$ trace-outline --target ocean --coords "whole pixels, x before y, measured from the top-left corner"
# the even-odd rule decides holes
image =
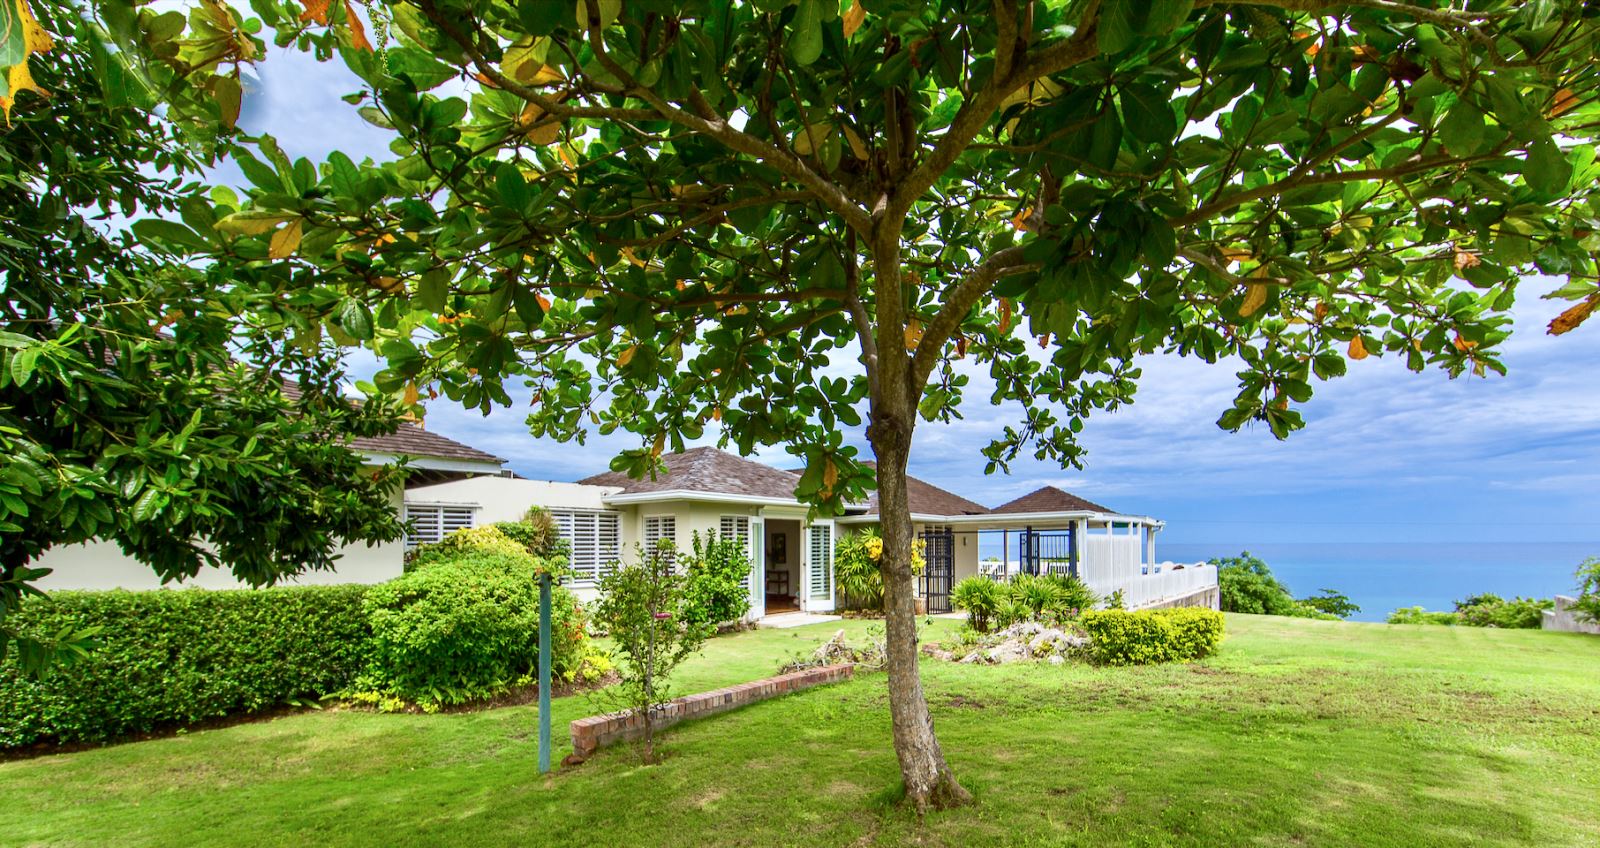
[[[1328,588],[1345,593],[1362,608],[1351,620],[1382,621],[1395,608],[1419,605],[1431,610],[1452,610],[1454,601],[1475,594],[1490,592],[1507,597],[1517,595],[1547,598],[1559,593],[1575,594],[1574,569],[1588,556],[1600,556],[1600,542],[1384,543],[1265,543],[1250,545],[1211,543],[1165,543],[1157,539],[1157,558],[1182,562],[1201,561],[1220,556],[1235,556],[1246,549],[1266,562],[1279,580],[1285,583],[1297,598]]]

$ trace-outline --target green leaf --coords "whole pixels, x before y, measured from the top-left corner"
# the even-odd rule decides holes
[[[503,204],[520,214],[525,211],[531,197],[526,181],[518,167],[511,163],[502,163],[496,171],[495,180],[496,191]]]
[[[296,214],[258,210],[251,210],[231,214],[219,220],[215,226],[218,231],[234,235],[261,235],[271,230],[279,224],[300,217]]]
[[[822,0],[801,0],[798,12],[792,20],[790,26],[789,46],[791,55],[800,66],[810,65],[820,57],[823,45],[822,18]]]
[[[1567,188],[1573,172],[1572,166],[1557,144],[1549,137],[1540,140],[1529,146],[1528,150],[1529,154],[1524,170],[1524,176],[1529,186],[1542,194],[1558,194]]]
[[[1145,143],[1169,143],[1177,132],[1177,120],[1169,99],[1151,86],[1132,83],[1119,86],[1120,100],[1128,134]]]
[[[1106,54],[1118,53],[1132,45],[1136,40],[1143,23],[1141,14],[1144,4],[1138,0],[1114,0],[1101,6],[1097,35],[1097,42],[1100,52]]]
[[[386,52],[386,61],[390,73],[395,76],[403,76],[410,79],[419,90],[431,90],[457,76],[457,71],[449,66],[437,60],[428,52],[409,46],[392,48]],[[542,5],[558,5],[546,2]]]
[[[170,249],[174,247],[188,248],[194,251],[204,251],[209,249],[210,245],[207,241],[194,231],[180,223],[158,219],[142,219],[133,223],[131,227],[133,233],[142,242],[157,249],[165,248],[163,252],[180,255],[186,251]]]
[[[1458,156],[1472,155],[1477,152],[1484,139],[1486,128],[1484,114],[1468,100],[1462,99],[1452,106],[1438,128],[1440,138],[1451,154]]]
[[[366,304],[359,300],[351,298],[345,301],[340,311],[339,322],[344,331],[357,340],[367,340],[372,338],[373,333],[371,312]]]
[[[563,27],[571,18],[567,15],[563,4],[549,0],[520,0],[517,6],[519,19],[528,34],[536,36],[548,35]]]
[[[513,294],[513,300],[516,313],[527,327],[536,327],[542,323],[544,315],[544,309],[537,292],[528,286],[517,285]]]
[[[1122,126],[1115,110],[1106,109],[1092,127],[1091,142],[1087,157],[1090,163],[1105,171],[1114,170],[1122,138]]]
[[[417,284],[416,299],[418,304],[428,311],[437,314],[444,313],[446,306],[450,276],[448,271],[441,269],[435,269],[424,273]]]
[[[1162,36],[1172,31],[1184,23],[1193,9],[1194,0],[1146,0],[1148,7],[1141,31],[1148,36]],[[1135,2],[1128,3],[1114,3],[1114,5],[1139,5]]]

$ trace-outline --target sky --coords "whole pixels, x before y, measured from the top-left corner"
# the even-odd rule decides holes
[[[985,476],[981,447],[1022,415],[1016,405],[988,406],[991,383],[983,371],[974,371],[961,421],[947,425],[919,423],[912,452],[911,474],[991,507],[1043,485],[1054,485],[1125,513],[1155,516],[1167,522],[1163,542],[1239,545],[1294,542],[1590,542],[1600,555],[1600,379],[1600,319],[1560,338],[1545,335],[1544,326],[1567,304],[1537,298],[1558,284],[1545,278],[1524,281],[1512,338],[1503,348],[1509,377],[1449,379],[1441,372],[1410,373],[1399,360],[1373,358],[1352,363],[1347,377],[1316,385],[1316,397],[1302,409],[1309,426],[1280,443],[1261,426],[1227,434],[1213,423],[1232,402],[1238,368],[1161,355],[1147,357],[1136,403],[1120,411],[1090,418],[1081,437],[1088,450],[1085,469],[1068,471],[1032,459],[1014,463],[1010,475]],[[303,54],[272,49],[247,100],[241,122],[251,132],[270,131],[289,154],[318,161],[335,148],[354,157],[389,158],[385,135],[366,124],[339,96],[357,90],[360,84],[337,60],[321,65]],[[485,416],[435,401],[425,419],[429,429],[508,459],[510,468],[531,479],[572,480],[604,470],[617,451],[638,445],[637,436],[592,437],[581,447],[532,438],[524,424],[527,393],[512,391],[518,405]],[[349,363],[353,373],[370,373],[371,358],[357,356]],[[773,449],[766,456],[775,466],[793,467],[788,455]],[[860,431],[847,438],[871,455]],[[241,182],[226,166],[218,178]]]

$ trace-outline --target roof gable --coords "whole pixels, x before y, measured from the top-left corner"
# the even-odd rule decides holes
[[[1111,513],[1110,509],[1052,486],[1044,486],[1026,495],[994,508],[991,513],[999,514],[1074,512],[1081,511]]]
[[[420,458],[428,458],[490,463],[503,466],[506,460],[436,433],[426,430],[420,425],[403,420],[394,433],[376,436],[354,438],[347,444],[351,449],[368,453]],[[291,380],[279,379],[280,389],[286,398],[297,399],[303,394],[298,384]],[[360,405],[360,399],[346,399]]]
[[[667,470],[656,474],[654,479],[633,479],[623,472],[606,472],[577,481],[585,485],[616,487],[625,495],[677,491],[788,500],[794,500],[794,490],[800,479],[797,475],[714,448],[704,447],[661,456]]]

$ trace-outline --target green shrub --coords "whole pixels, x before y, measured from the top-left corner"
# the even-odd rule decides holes
[[[1009,602],[1000,612],[998,623],[1002,627],[1024,620],[1047,622],[1060,622],[1074,619],[1083,612],[1092,609],[1098,601],[1097,596],[1076,576],[1055,574],[1033,575],[1024,573],[1016,575],[1004,584],[1004,592]]]
[[[988,633],[995,618],[1000,609],[1005,588],[995,580],[980,576],[970,576],[957,583],[952,589],[950,598],[952,606],[967,613],[969,626],[979,633]]]
[[[1426,611],[1422,606],[1414,606],[1405,608],[1399,608],[1390,613],[1386,620],[1390,624],[1433,625],[1453,626],[1459,623],[1459,616],[1453,612],[1434,612]]]
[[[836,587],[846,609],[882,610],[884,588],[878,559],[881,554],[882,540],[874,530],[859,530],[840,539],[836,547],[834,570]]]
[[[554,519],[548,512],[537,506],[531,506],[521,520],[495,523],[491,526],[521,545],[530,553],[536,556],[545,557],[559,554],[562,542],[559,536],[559,529]]]
[[[1204,608],[1184,607],[1146,611],[1104,610],[1089,611],[1082,616],[1081,623],[1092,642],[1091,650],[1096,662],[1108,665],[1131,665],[1200,659],[1213,653],[1223,637],[1224,619],[1220,612]]]
[[[1600,622],[1600,557],[1590,557],[1580,564],[1576,572],[1579,596],[1573,608],[1587,616],[1590,620]]]
[[[508,535],[497,524],[459,529],[445,535],[439,542],[420,545],[407,555],[404,570],[408,573],[434,564],[454,562],[467,555],[480,553],[501,554],[510,556],[529,555],[528,549],[520,542]]]
[[[28,632],[47,636],[65,627],[102,629],[90,654],[35,681],[18,674],[14,656],[0,664],[0,748],[44,742],[96,742],[319,697],[348,688],[364,666],[368,628],[362,610],[363,586],[310,586],[252,590],[64,591],[27,602],[13,621]]]
[[[532,575],[539,562],[519,547],[512,553],[482,551],[461,555],[449,562],[433,562],[396,580],[370,588],[363,604],[371,627],[370,661],[357,687],[372,700],[374,694],[387,704],[412,703],[426,710],[494,697],[533,679],[537,672],[538,642],[538,589]],[[552,596],[552,675],[567,680],[577,673],[587,649],[583,617],[573,594],[558,585]]]
[[[686,569],[685,594],[685,614],[693,623],[713,625],[742,619],[750,608],[749,578],[752,567],[744,541],[735,537],[719,539],[713,530],[703,542],[698,532],[694,534],[692,547]]]
[[[1215,558],[1209,562],[1217,568],[1221,611],[1271,615],[1297,615],[1296,603],[1286,586],[1275,578],[1265,562],[1246,551],[1237,557]]]
[[[1481,594],[1456,602],[1456,611],[1460,624],[1468,626],[1504,628],[1509,629],[1538,629],[1542,627],[1544,610],[1553,608],[1554,600],[1519,597],[1507,600],[1493,594]]]

